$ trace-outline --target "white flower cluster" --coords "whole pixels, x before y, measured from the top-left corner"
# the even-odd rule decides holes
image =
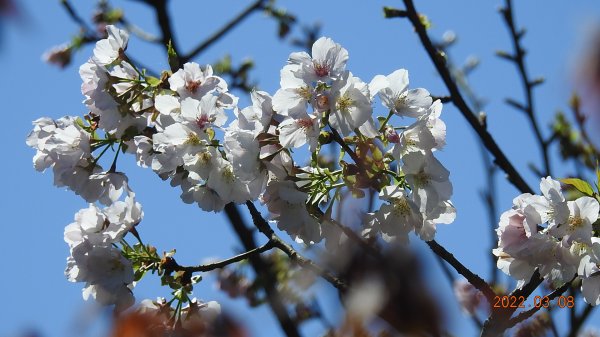
[[[142,213],[124,174],[115,171],[119,151],[135,154],[138,165],[149,168],[182,189],[181,199],[187,203],[196,203],[205,211],[221,211],[226,204],[260,200],[270,211],[272,220],[298,242],[313,243],[321,241],[328,230],[323,223],[330,223],[321,208],[331,209],[341,188],[346,188],[359,195],[363,189],[376,189],[384,202],[379,210],[369,215],[366,233],[405,242],[412,230],[425,240],[433,240],[437,223],[451,223],[456,212],[450,201],[452,190],[448,172],[433,154],[445,145],[446,126],[440,118],[442,103],[434,100],[426,89],[409,89],[408,71],[400,69],[387,76],[378,75],[368,85],[346,69],[347,51],[329,38],[319,38],[313,46],[312,53],[292,53],[281,71],[281,87],[272,97],[264,91],[252,91],[252,105],[242,109],[237,107],[238,98],[229,93],[226,81],[214,74],[211,67],[189,62],[174,73],[166,72],[155,78],[136,68],[125,54],[129,34],[113,26],[107,26],[108,38],[98,41],[92,58],[80,67],[85,107],[91,112],[83,120],[67,116],[56,121],[46,118],[38,119],[26,143],[37,150],[33,163],[39,171],[53,167],[56,186],[67,186],[91,204],[76,215],[76,222],[66,227],[65,238],[71,248],[67,272],[68,280],[86,282],[85,297],[92,296],[101,303],[115,304],[133,282],[131,263],[115,248],[124,235],[141,220]],[[343,150],[339,161],[330,166],[319,164],[321,146],[336,141]],[[308,167],[298,167],[292,157],[293,150],[307,145],[311,161]],[[119,146],[110,169],[105,171],[97,161],[115,144]],[[390,112],[387,116],[373,116],[373,105],[376,95]],[[395,127],[389,123],[393,116],[414,118],[412,125]],[[227,110],[233,110],[234,120],[228,123]],[[98,209],[96,201],[107,207]]]
[[[530,279],[537,268],[542,276],[552,281],[569,282],[576,274],[582,281],[581,289],[586,302],[595,305],[600,304],[600,238],[594,237],[592,224],[597,221],[600,205],[595,198],[583,196],[573,201],[566,201],[561,189],[560,182],[548,177],[542,179],[540,185],[542,195],[523,194],[513,199],[513,208],[502,214],[497,232],[499,238],[498,247],[493,252],[498,258],[497,266],[504,272],[519,281],[520,286]]]
[[[86,283],[83,293],[84,300],[91,297],[102,304],[109,305],[114,304],[119,308],[126,308],[134,302],[130,289],[133,282],[133,270],[131,262],[124,257],[116,246],[126,233],[141,221],[143,214],[140,204],[135,201],[135,195],[128,185],[128,180],[126,176],[113,170],[104,171],[92,154],[94,149],[103,146],[109,147],[109,139],[99,139],[94,123],[86,126],[81,119],[67,116],[56,120],[41,118],[34,122],[34,129],[27,138],[27,144],[37,150],[34,160],[34,166],[39,172],[52,167],[55,186],[69,188],[90,203],[88,208],[80,210],[75,216],[75,221],[65,228],[64,237],[70,248],[71,255],[67,258],[67,267],[65,273],[69,281]],[[108,79],[126,69],[119,65],[110,66],[119,56],[127,42],[127,36],[113,27],[108,27],[109,38],[98,42],[93,58],[82,67],[83,90],[87,97],[86,104],[91,111],[101,116],[100,122],[111,137],[121,126],[120,119],[121,113],[113,109],[117,104],[106,91]],[[94,69],[95,76],[86,77],[89,69]],[[96,202],[106,206],[102,208],[97,207]],[[115,83],[113,87],[118,87],[122,83]],[[97,107],[104,106],[104,110]]]

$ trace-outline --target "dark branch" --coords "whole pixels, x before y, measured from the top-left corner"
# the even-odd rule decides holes
[[[330,283],[336,288],[340,290],[344,290],[348,287],[343,281],[328,272],[310,260],[304,257],[300,254],[292,247],[280,238],[272,229],[256,208],[252,202],[248,201],[246,205],[250,212],[255,226],[262,233],[272,242],[274,246],[286,254],[291,259],[297,263],[302,267],[310,270]]]
[[[167,6],[168,4],[168,0],[146,0],[142,1],[154,8],[156,17],[157,23],[160,28],[162,36],[161,37],[161,43],[167,54],[169,50],[168,47],[170,43],[176,55],[180,55],[178,45],[173,33],[172,28],[170,17]],[[183,63],[180,56],[178,62],[179,66]],[[178,68],[173,69],[174,67],[172,65],[171,69],[174,73]]]
[[[514,167],[489,133],[479,122],[477,117],[465,101],[449,70],[446,65],[445,58],[434,45],[428,35],[425,27],[421,21],[420,17],[415,8],[412,0],[403,0],[409,18],[422,43],[449,91],[452,101],[481,139],[487,149],[494,157],[497,165],[506,172],[508,180],[522,193],[533,193],[533,191]]]
[[[534,306],[534,308],[528,310],[520,313],[520,314],[509,320],[505,328],[506,329],[510,328],[523,321],[529,318],[539,311],[543,306]],[[571,280],[555,290],[551,293],[546,296],[550,301],[561,295],[569,289],[573,280]]]
[[[249,258],[251,264],[256,273],[263,281],[263,286],[267,296],[267,300],[273,312],[276,316],[283,331],[289,337],[300,337],[300,334],[294,321],[290,316],[278,290],[276,286],[277,282],[272,266],[259,255],[251,255]],[[244,247],[248,252],[257,248],[253,235],[253,231],[247,227],[238,210],[236,204],[230,203],[225,206],[225,213]]]
[[[185,63],[189,61],[198,55],[211,45],[217,41],[227,33],[239,24],[246,18],[256,10],[263,9],[265,0],[257,0],[253,3],[229,22],[211,36],[201,43],[189,53],[183,57],[181,57],[181,63]]]
[[[596,307],[588,304],[580,316],[576,318],[574,322],[571,326],[570,332],[568,336],[569,337],[574,337],[578,336],[578,333],[584,323],[592,312]]]
[[[84,31],[86,35],[91,33],[93,31],[81,17],[72,6],[68,0],[61,0],[61,3],[73,21],[80,26],[80,28]]]
[[[203,265],[186,267],[181,266],[175,269],[190,272],[206,272],[211,271],[216,269],[220,269],[237,262],[251,258],[253,256],[258,255],[274,248],[273,242],[269,241],[265,245],[248,251],[227,259],[221,261]]]
[[[551,170],[548,151],[548,145],[541,133],[536,117],[535,112],[533,94],[533,88],[540,82],[531,81],[526,68],[525,59],[525,51],[521,44],[521,39],[525,30],[518,30],[515,23],[512,4],[512,0],[505,0],[505,7],[500,10],[503,18],[508,28],[512,42],[514,55],[506,59],[514,63],[518,70],[524,91],[526,100],[526,104],[523,106],[512,100],[508,101],[511,105],[515,106],[524,112],[528,118],[543,157],[544,170],[545,170],[544,176],[551,175]]]
[[[493,300],[496,295],[489,285],[480,277],[468,269],[449,252],[445,248],[438,244],[435,240],[431,240],[426,242],[433,252],[437,255],[443,259],[448,263],[460,274],[466,278],[468,282],[469,282],[485,296],[489,303],[493,303]]]

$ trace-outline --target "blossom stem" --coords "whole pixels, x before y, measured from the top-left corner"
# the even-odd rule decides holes
[[[379,133],[382,133],[384,131],[387,124],[394,113],[392,110],[390,110],[386,118],[381,125],[380,130],[379,128]]]
[[[121,150],[122,146],[122,140],[119,144],[117,149],[112,163],[110,168],[108,172],[115,173],[116,171],[116,166],[119,154]]]
[[[110,147],[113,144],[111,143],[106,143],[104,148],[98,156],[92,162],[92,166],[95,166],[100,158],[101,158]]]

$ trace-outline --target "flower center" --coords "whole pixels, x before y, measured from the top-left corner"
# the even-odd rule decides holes
[[[582,226],[584,222],[582,218],[578,216],[574,216],[569,218],[569,223],[570,227],[574,229]]]
[[[337,110],[340,111],[344,112],[348,112],[348,109],[353,106],[354,102],[347,94],[342,95],[344,96],[339,97],[336,103]]]
[[[188,137],[184,143],[188,145],[200,145],[201,141],[200,139],[195,133],[191,132],[189,134],[188,132]]]
[[[313,125],[312,120],[309,118],[303,118],[305,119],[300,119],[296,120],[296,124],[300,127],[304,129],[308,129],[312,127]]]
[[[208,124],[210,124],[211,121],[208,115],[202,114],[204,115],[200,115],[196,120],[196,125],[201,129],[202,129],[206,128]]]
[[[403,217],[407,216],[410,212],[410,206],[406,198],[395,198],[393,202],[394,214],[397,216],[403,216]]]
[[[199,87],[200,87],[202,82],[199,80],[195,81],[187,81],[185,86],[186,90],[187,90],[192,93],[195,93]]]
[[[319,77],[324,77],[329,75],[329,68],[326,64],[322,64],[315,61],[314,62],[314,66],[315,74]]]
[[[209,163],[212,157],[212,155],[211,153],[207,151],[203,151],[203,152],[198,153],[198,157],[201,164],[205,165]]]
[[[311,99],[312,96],[310,88],[307,86],[306,86],[299,88],[295,89],[296,93],[302,98],[307,101]]]
[[[396,109],[400,109],[406,106],[407,104],[407,94],[408,93],[404,92],[397,97],[394,103],[395,103],[395,105]]]
[[[415,175],[415,184],[417,188],[420,188],[428,186],[430,182],[431,178],[428,174],[423,171],[421,171]]]
[[[225,182],[230,183],[234,183],[235,179],[231,166],[228,166],[224,168],[222,172],[222,176]]]

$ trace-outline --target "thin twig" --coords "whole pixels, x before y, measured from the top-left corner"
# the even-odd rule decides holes
[[[443,272],[450,284],[451,289],[452,288],[454,287],[455,279],[454,275],[450,269],[445,262],[444,259],[439,256],[435,256]],[[483,324],[474,311],[470,316],[474,324],[480,329],[482,328]]]
[[[592,312],[596,307],[588,304],[580,316],[575,320],[575,324],[572,325],[568,337],[574,337],[578,336],[578,333],[581,328],[582,327],[584,322],[585,322]]]
[[[227,259],[212,263],[202,265],[186,267],[182,266],[176,269],[189,272],[206,272],[211,271],[216,269],[220,269],[232,264],[238,262],[248,259],[255,255],[258,255],[274,248],[273,242],[269,241],[264,245],[248,251]]]
[[[204,41],[202,42],[190,52],[188,54],[181,58],[181,64],[189,61],[198,55],[211,45],[217,41],[232,29],[239,24],[246,18],[256,10],[264,8],[264,2],[267,0],[257,0],[253,3],[229,22]]]
[[[343,281],[328,272],[309,259],[305,258],[292,247],[284,241],[276,234],[251,201],[247,201],[246,205],[249,210],[253,220],[253,222],[257,229],[267,237],[273,244],[277,248],[286,254],[291,259],[300,265],[300,266],[310,270],[330,283],[336,288],[340,290],[344,290],[348,287]]]
[[[444,57],[434,45],[429,37],[425,27],[421,21],[420,17],[416,10],[412,0],[403,0],[406,7],[407,15],[420,39],[423,45],[446,86],[452,98],[452,101],[481,139],[488,150],[494,156],[496,164],[507,174],[507,178],[517,189],[523,193],[533,193],[533,191],[525,181],[506,156],[486,129],[481,126],[476,116],[465,101],[450,72],[446,65]]]
[[[178,44],[173,33],[172,28],[171,21],[167,6],[168,4],[168,0],[147,0],[142,2],[149,4],[154,9],[157,23],[160,28],[161,32],[161,36],[162,46],[168,54],[169,47],[169,43],[170,44],[178,57],[178,62],[180,66],[183,63],[179,52]],[[173,65],[171,71],[176,71],[178,67],[176,69]]]
[[[296,324],[290,315],[277,288],[277,280],[271,264],[266,261],[259,255],[251,255],[249,258],[252,266],[257,275],[261,278],[263,287],[267,296],[267,300],[273,312],[277,318],[282,329],[287,337],[301,337]],[[225,206],[225,213],[244,247],[248,252],[257,248],[253,235],[253,231],[247,227],[235,204],[230,203]]]
[[[466,278],[469,283],[470,283],[484,295],[490,304],[493,303],[493,300],[496,294],[488,284],[480,277],[471,271],[460,262],[454,256],[438,243],[434,240],[425,242],[433,252],[444,260],[449,264],[460,274]]]
[[[505,0],[505,7],[501,9],[502,16],[508,28],[513,45],[514,55],[504,58],[509,60],[515,64],[518,70],[521,80],[526,100],[526,104],[519,108],[525,113],[529,120],[542,155],[545,173],[544,176],[551,175],[551,168],[549,159],[548,148],[549,144],[544,139],[542,135],[536,118],[533,95],[533,89],[538,82],[531,81],[526,68],[525,59],[525,51],[520,42],[525,30],[518,30],[515,23],[512,0]]]
[[[508,329],[525,320],[529,318],[539,311],[543,306],[539,305],[532,308],[526,311],[522,312],[518,315],[510,319],[506,324],[505,329]],[[546,296],[550,301],[561,295],[569,289],[574,278],[571,281],[567,282]]]
[[[82,19],[68,0],[61,0],[61,3],[73,21],[79,25],[81,29],[85,32],[86,35],[91,33],[93,31],[83,19]]]

